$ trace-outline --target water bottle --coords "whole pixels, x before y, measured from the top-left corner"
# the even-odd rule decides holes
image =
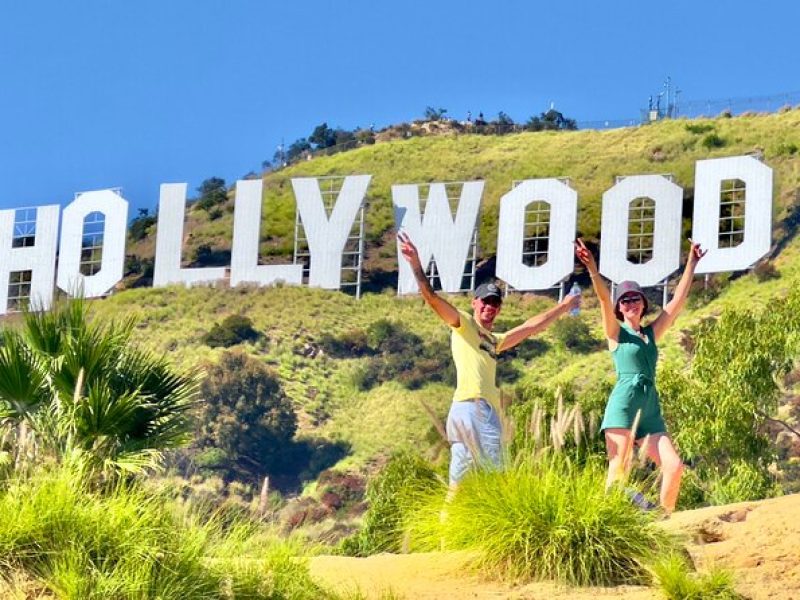
[[[574,282],[569,291],[569,296],[581,296],[581,289],[577,282]],[[578,316],[580,312],[580,307],[575,307],[570,310],[570,316]]]

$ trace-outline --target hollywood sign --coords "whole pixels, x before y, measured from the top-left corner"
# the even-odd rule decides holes
[[[82,193],[60,213],[58,204],[36,208],[34,243],[20,246],[15,236],[16,210],[0,210],[0,315],[8,311],[9,293],[24,272],[30,301],[35,308],[49,308],[55,285],[69,294],[79,290],[86,298],[106,295],[123,277],[128,202],[113,189]],[[768,252],[771,244],[773,169],[752,157],[738,156],[696,162],[692,238],[709,251],[697,270],[698,274],[747,269]],[[614,282],[632,278],[649,287],[662,281],[679,268],[683,189],[663,175],[635,175],[622,178],[603,194],[601,231],[600,272]],[[573,243],[577,222],[578,193],[562,180],[551,178],[522,181],[500,199],[496,275],[517,290],[540,290],[555,286],[574,271]],[[477,225],[484,181],[469,181],[462,185],[459,202],[454,215],[443,183],[432,183],[422,210],[419,184],[392,185],[392,198],[397,228],[406,231],[418,247],[423,264],[435,260],[442,288],[451,292],[460,291],[464,269]],[[310,255],[308,285],[330,289],[341,289],[342,251],[363,203],[371,175],[346,176],[330,213],[326,210],[317,178],[294,178],[292,184]],[[262,180],[237,181],[229,285],[250,284],[266,286],[277,283],[302,284],[303,264],[258,265],[262,203]],[[153,286],[210,284],[227,278],[225,267],[181,268],[187,184],[163,184],[160,192]],[[629,207],[634,199],[651,198],[653,207],[652,258],[640,264],[628,260]],[[527,265],[522,257],[526,208],[536,201],[549,205],[549,225],[546,261],[538,265]],[[734,180],[743,192],[744,236],[732,247],[719,246],[722,184]],[[80,272],[86,223],[102,215],[102,259],[92,275]],[[398,252],[399,273],[398,292],[404,294],[419,291],[412,272]]]

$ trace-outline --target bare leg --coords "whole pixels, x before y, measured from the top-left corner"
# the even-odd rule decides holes
[[[625,474],[625,458],[624,454],[629,442],[632,430],[619,428],[611,428],[605,430],[605,436],[609,465],[606,483],[606,490],[610,489],[613,484]]]
[[[670,438],[666,433],[651,435],[647,449],[648,455],[662,471],[662,481],[660,493],[660,504],[668,514],[673,512],[678,498],[684,466]]]

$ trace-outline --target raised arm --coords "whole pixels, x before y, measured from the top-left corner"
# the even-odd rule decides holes
[[[575,243],[575,252],[578,259],[586,268],[590,275],[593,287],[600,304],[603,328],[607,339],[617,342],[620,328],[619,323],[614,313],[614,308],[609,289],[603,281],[599,273],[595,258],[591,252],[585,245],[582,239],[578,238]]]
[[[685,267],[683,273],[672,298],[652,324],[653,332],[656,340],[660,340],[663,335],[666,331],[673,323],[684,307],[690,290],[696,266],[699,261],[707,252],[702,250],[699,244],[691,242],[691,246]]]
[[[401,253],[410,265],[422,296],[427,303],[442,320],[452,327],[460,327],[460,316],[458,310],[447,301],[436,294],[433,290],[426,276],[422,267],[417,249],[411,241],[407,234],[401,232],[396,235],[400,246]]]
[[[563,314],[580,305],[580,296],[567,295],[560,303],[550,309],[530,318],[520,325],[510,330],[498,345],[497,352],[505,351],[515,346],[529,337],[538,333],[545,329]]]

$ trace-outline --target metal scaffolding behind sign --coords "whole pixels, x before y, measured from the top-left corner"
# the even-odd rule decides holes
[[[532,200],[525,211],[525,217],[522,254],[524,263],[529,266],[538,266],[547,262],[549,249],[551,212],[549,203],[543,200]],[[564,298],[565,280],[549,289],[559,289],[559,302]],[[571,187],[571,179],[567,177],[555,178]],[[512,190],[527,180],[513,180],[511,186]],[[505,284],[505,295],[514,290],[511,285]]]
[[[478,230],[477,225],[480,220],[480,214],[478,214],[472,233],[467,259],[465,263],[459,292],[472,292],[475,288],[475,284],[478,244]],[[458,208],[461,197],[462,189],[465,182],[444,182],[446,192],[451,215],[454,217]],[[434,290],[442,290],[440,278],[435,259],[432,258],[425,271],[431,286]],[[430,193],[430,184],[418,184],[420,203],[420,214],[424,214]]]
[[[364,247],[365,207],[362,203],[342,251],[341,278],[340,288],[344,290],[353,291],[356,297],[360,299],[362,279]],[[303,284],[308,284],[311,255],[299,210],[296,210],[293,258],[293,264],[303,264]],[[343,176],[316,177],[318,183],[326,213],[330,217],[345,179]]]

